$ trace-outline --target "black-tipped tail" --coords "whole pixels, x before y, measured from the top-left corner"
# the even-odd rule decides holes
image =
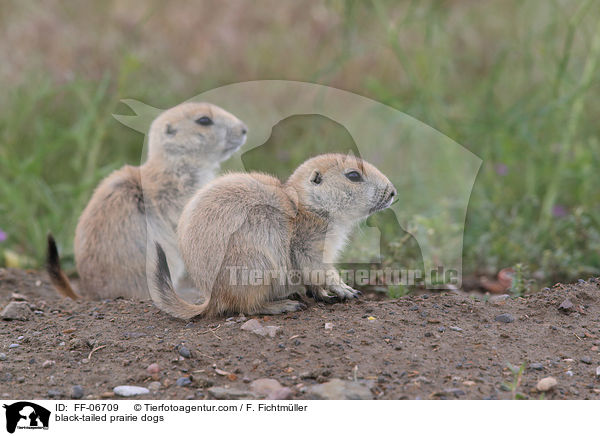
[[[177,318],[184,319],[189,319],[204,313],[208,305],[209,299],[201,305],[195,305],[188,303],[176,295],[172,281],[166,257],[164,251],[159,243],[155,243],[157,257],[154,278],[154,286],[150,288],[150,295],[152,300],[156,307]]]
[[[173,288],[171,276],[166,257],[164,251],[159,243],[155,243],[157,256],[156,266],[156,270],[154,278],[155,280],[155,286],[159,289],[168,289]]]
[[[55,241],[51,233],[48,233],[47,240],[47,247],[46,270],[52,283],[60,295],[70,298],[74,300],[78,299],[79,297],[73,290],[67,277],[61,269],[60,259]]]

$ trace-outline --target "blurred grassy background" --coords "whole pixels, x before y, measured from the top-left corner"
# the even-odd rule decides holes
[[[0,2],[0,90],[0,240],[0,263],[39,267],[44,258],[45,234],[50,228],[59,239],[67,266],[72,266],[72,240],[77,219],[98,180],[125,163],[139,164],[143,136],[115,122],[110,114],[131,112],[118,101],[130,97],[164,109],[211,88],[240,81],[270,79],[310,81],[340,88],[383,102],[425,122],[468,148],[484,160],[470,202],[464,245],[464,274],[493,276],[499,269],[521,263],[539,286],[600,273],[600,2],[575,0],[485,1],[353,1],[261,2],[178,1],[32,2]],[[338,127],[313,116],[281,123],[281,143],[311,144],[344,138]],[[403,235],[385,240],[390,261],[407,266],[418,264],[418,250]],[[291,169],[290,156],[274,153],[272,158],[283,174]],[[444,220],[430,224],[443,233]]]

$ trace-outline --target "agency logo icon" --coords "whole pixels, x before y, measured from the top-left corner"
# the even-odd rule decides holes
[[[16,429],[48,429],[51,412],[43,407],[31,402],[22,401],[8,405],[4,404],[6,419],[6,429],[10,434],[14,433]]]

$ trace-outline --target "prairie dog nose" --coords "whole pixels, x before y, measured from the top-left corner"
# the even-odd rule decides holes
[[[396,189],[391,185],[390,184],[391,191],[389,195],[388,196],[387,201],[391,203],[394,199],[396,197],[397,193]]]

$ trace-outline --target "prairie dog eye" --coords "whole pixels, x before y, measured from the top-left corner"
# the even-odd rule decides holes
[[[209,126],[213,124],[214,124],[212,119],[206,116],[204,116],[195,120],[196,123],[203,126]]]
[[[345,174],[346,178],[353,182],[359,182],[363,181],[363,177],[362,176],[358,171],[353,170],[351,171],[350,171]]]

